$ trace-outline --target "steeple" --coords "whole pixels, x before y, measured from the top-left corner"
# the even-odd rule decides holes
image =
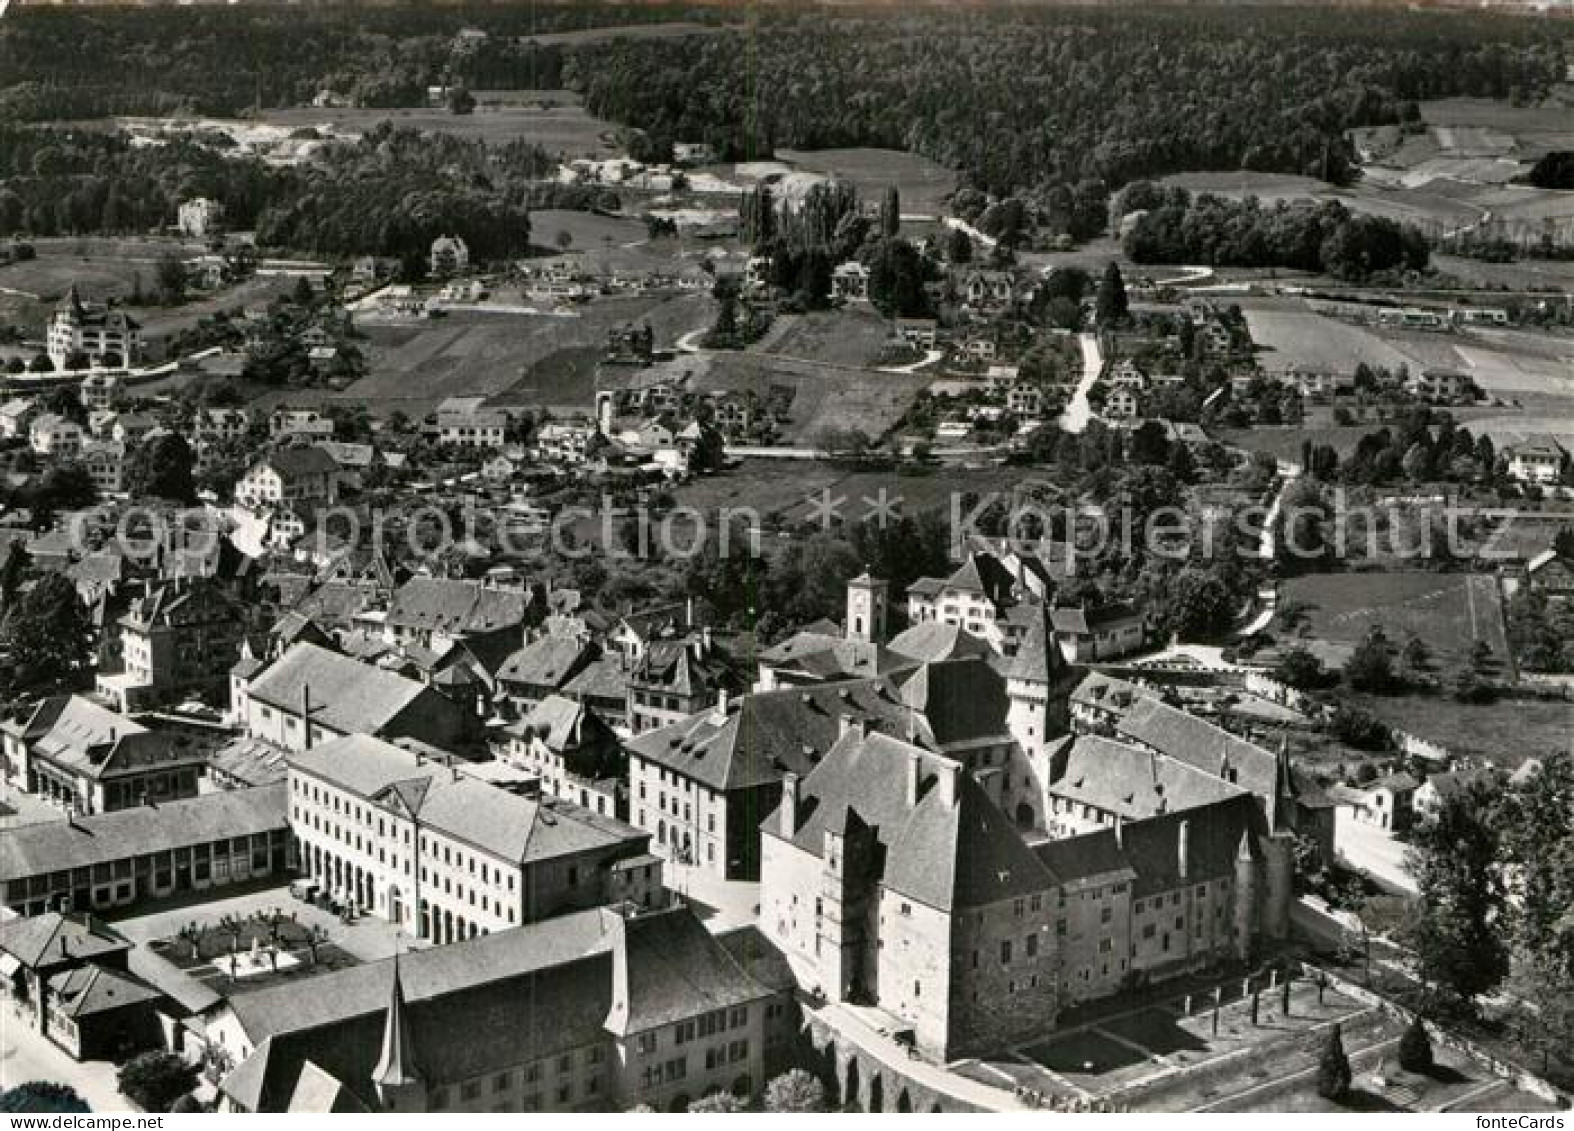
[[[1014,658],[1008,675],[1011,680],[1048,685],[1054,685],[1067,666],[1054,635],[1050,620],[1051,614],[1048,604],[1039,604],[1036,615],[1032,617],[1028,630]]]
[[[1279,834],[1289,832],[1290,808],[1296,795],[1286,736],[1281,736],[1276,755],[1276,775],[1274,795],[1270,800],[1267,816],[1269,834]]]
[[[390,1002],[387,1010],[380,1056],[372,1074],[372,1080],[383,1108],[389,1111],[418,1111],[424,1109],[425,1091],[423,1082],[416,1069],[397,953],[394,957]]]
[[[75,283],[72,283],[58,305],[56,312],[69,315],[75,319],[84,316],[85,310]]]

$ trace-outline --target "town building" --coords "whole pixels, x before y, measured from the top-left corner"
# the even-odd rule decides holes
[[[29,444],[34,454],[54,460],[74,460],[79,456],[86,438],[83,428],[75,422],[55,414],[44,414],[33,418],[29,428]]]
[[[100,910],[195,892],[213,891],[261,877],[284,875],[291,861],[285,786],[275,785],[211,793],[164,803],[17,827],[5,832],[6,851],[0,854],[0,903],[19,915],[32,916],[52,911]]]
[[[1569,465],[1569,452],[1559,443],[1548,436],[1509,446],[1505,450],[1506,466],[1509,477],[1519,482],[1540,485],[1554,484],[1560,481]]]
[[[181,234],[190,238],[205,240],[222,232],[225,209],[220,202],[204,197],[198,197],[183,202],[179,205],[177,213],[177,227]]]
[[[121,375],[112,373],[91,373],[84,377],[79,386],[79,399],[82,405],[90,411],[104,409],[112,409],[123,398],[125,386],[124,379]]]
[[[289,759],[290,819],[304,873],[345,904],[385,919],[421,938],[448,943],[575,910],[628,901],[648,907],[664,902],[660,861],[647,853],[648,835],[613,818],[553,797],[525,797],[475,778],[457,758],[417,743],[412,750],[361,733],[299,751]]]
[[[540,702],[519,721],[508,726],[503,756],[511,763],[536,775],[541,790],[601,815],[627,818],[626,761],[618,735],[599,713],[564,695],[552,694]]]
[[[98,673],[97,690],[121,711],[138,710],[195,695],[225,699],[229,671],[241,656],[241,647],[250,619],[250,611],[216,579],[179,579],[156,584],[146,594],[134,599],[120,622],[122,673]]]
[[[231,711],[252,738],[265,739],[284,749],[299,753],[330,740],[356,733],[391,738],[408,737],[450,750],[463,742],[471,725],[462,708],[433,688],[416,681],[302,641],[292,646],[277,660],[255,673],[231,673]]]
[[[788,994],[754,979],[749,971],[759,960],[738,946],[738,958],[684,906],[645,911],[627,906],[586,911],[237,996],[207,1027],[213,1054],[237,1066],[219,1084],[222,1111],[393,1111],[409,1113],[653,1110],[680,1111],[707,1094],[728,1090],[747,1103],[758,1099],[768,1067],[764,1057],[768,1034],[795,1010]]]
[[[437,277],[443,277],[463,272],[468,269],[470,262],[470,253],[466,242],[457,235],[438,236],[430,246],[428,261],[430,273]]]
[[[314,446],[281,448],[269,454],[251,466],[235,487],[235,500],[241,505],[258,510],[332,506],[338,501],[339,465],[326,451]]]
[[[74,283],[68,290],[50,319],[46,335],[46,351],[56,369],[65,370],[72,359],[85,358],[94,365],[125,366],[134,363],[140,355],[142,340],[140,324],[122,310],[83,303]]]
[[[0,723],[5,759],[5,778],[16,787],[54,802],[74,814],[94,814],[196,796],[205,758],[188,738],[169,732],[151,732],[144,726],[80,695],[57,695],[39,701],[24,717]]]
[[[439,404],[436,413],[438,442],[464,447],[500,448],[504,445],[509,422],[508,413],[502,409],[486,407],[486,397],[451,397]]]

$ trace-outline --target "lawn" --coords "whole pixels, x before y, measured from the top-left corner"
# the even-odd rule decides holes
[[[537,247],[550,249],[556,255],[561,249],[573,252],[608,246],[616,247],[645,241],[647,232],[644,224],[632,218],[569,210],[537,210],[530,214],[532,243]],[[561,241],[561,237],[566,234],[569,241],[566,246]]]
[[[840,177],[852,183],[865,201],[878,202],[886,188],[894,184],[900,193],[902,213],[906,216],[930,218],[945,212],[945,199],[957,187],[957,173],[929,159],[906,151],[868,148],[846,148],[807,151],[780,149],[776,152],[777,159],[806,171]]]
[[[1387,724],[1426,739],[1440,742],[1456,753],[1473,755],[1509,769],[1516,767],[1527,758],[1567,748],[1574,717],[1568,702],[1533,700],[1502,700],[1489,705],[1464,705],[1446,697],[1356,695],[1351,700]]]
[[[1279,608],[1302,608],[1302,634],[1312,638],[1342,644],[1358,644],[1372,627],[1380,625],[1391,642],[1400,647],[1413,635],[1424,642],[1438,665],[1449,666],[1464,661],[1477,641],[1485,641],[1500,662],[1508,655],[1501,597],[1496,579],[1490,575],[1447,574],[1418,571],[1375,573],[1329,573],[1290,578],[1281,585]]]

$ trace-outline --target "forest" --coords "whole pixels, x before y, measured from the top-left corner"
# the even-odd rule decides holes
[[[1099,179],[1113,185],[1188,169],[1252,169],[1346,179],[1352,159],[1346,129],[1414,119],[1419,100],[1460,95],[1533,99],[1563,75],[1562,47],[1545,23],[1372,9],[1356,20],[1339,10],[1219,7],[1145,9],[1121,7],[1097,10],[990,10],[761,15],[753,37],[715,36],[657,43],[627,40],[576,53],[566,73],[596,115],[678,140],[706,141],[734,160],[769,155],[778,147],[875,146],[910,150],[962,171],[969,185],[1000,196]]]
[[[277,169],[253,158],[235,158],[200,140],[175,139],[162,146],[136,147],[120,134],[50,128],[0,126],[0,236],[24,233],[43,236],[144,231],[171,223],[179,201],[203,195],[221,201],[231,228],[256,230],[261,244],[337,255],[364,254],[417,257],[437,234],[460,234],[483,260],[519,253],[529,246],[528,208],[536,201],[554,161],[543,149],[520,140],[494,147],[449,136],[395,128],[384,122],[357,141],[325,147],[319,160],[310,166]]]
[[[320,90],[329,89],[361,106],[421,105],[429,84],[456,83],[475,89],[562,89],[565,49],[530,42],[528,36],[601,26],[676,20],[716,22],[716,8],[687,9],[680,6],[555,3],[510,6],[490,4],[420,4],[295,6],[99,8],[35,6],[13,11],[0,27],[0,120],[70,120],[122,115],[160,116],[181,112],[212,116],[238,116],[250,109],[308,104]],[[485,40],[463,39],[456,34],[470,27],[489,33]]]
[[[1122,241],[1127,255],[1137,263],[1188,263],[1241,267],[1274,267],[1326,273],[1349,281],[1365,281],[1388,272],[1424,270],[1430,258],[1427,243],[1419,230],[1382,217],[1354,214],[1337,202],[1279,202],[1265,207],[1254,197],[1239,202],[1205,194],[1194,196],[1180,188],[1162,188],[1143,182],[1129,186],[1122,196],[1122,208],[1136,217]]]

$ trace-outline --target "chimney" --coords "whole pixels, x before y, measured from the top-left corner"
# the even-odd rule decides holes
[[[1114,836],[1117,848],[1124,849],[1124,820],[1122,816],[1117,813],[1114,818]]]
[[[303,750],[310,750],[311,746],[310,686],[303,683],[301,691],[301,715],[303,730]]]
[[[1180,822],[1178,834],[1178,851],[1177,868],[1179,878],[1183,881],[1188,880],[1189,866],[1189,851],[1190,825],[1189,821],[1184,820]]]
[[[906,777],[906,802],[909,809],[915,808],[918,802],[919,797],[921,773],[922,768],[920,754],[915,750],[909,750],[907,754]]]
[[[961,764],[951,761],[947,761],[941,764],[939,774],[939,785],[941,801],[944,807],[949,810],[955,808],[958,803],[959,780],[961,772]]]
[[[701,638],[703,650],[702,655],[709,658],[713,651],[713,638],[711,626],[705,626],[702,630]]]
[[[717,695],[717,699],[712,718],[715,723],[719,725],[726,721],[729,705],[729,691],[725,688],[719,688]]]
[[[869,733],[869,721],[867,717],[856,715],[849,711],[842,713],[839,717],[839,725],[838,738],[844,737],[850,732],[856,732],[860,738],[866,738]]]
[[[685,610],[685,623],[686,627],[692,627],[695,621],[694,612],[694,600],[691,595],[686,599]]]
[[[780,833],[788,838],[796,834],[797,827],[799,792],[799,779],[796,773],[789,771],[783,775],[783,789],[780,807]]]

